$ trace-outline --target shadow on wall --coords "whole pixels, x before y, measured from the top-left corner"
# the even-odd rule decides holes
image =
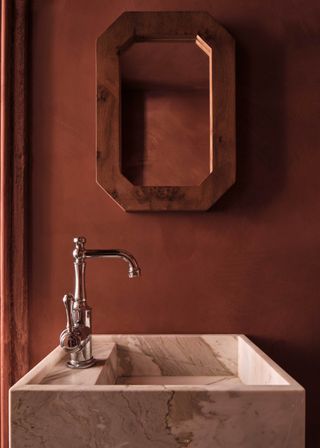
[[[37,16],[37,9],[33,8],[29,24],[31,45],[32,49],[45,46],[46,61],[29,57],[30,77],[29,109],[34,113],[29,114],[29,126],[33,131],[30,143],[31,151],[40,146],[41,151],[31,152],[32,164],[29,183],[30,187],[30,195],[33,199],[29,212],[31,217],[36,219],[29,218],[30,228],[36,224],[37,226],[34,232],[29,232],[29,244],[30,248],[36,247],[39,252],[35,253],[31,248],[31,261],[28,265],[30,270],[29,277],[31,284],[33,277],[31,272],[35,259],[47,260],[42,265],[43,272],[38,272],[39,277],[45,276],[50,283],[52,275],[52,258],[47,256],[48,248],[44,245],[35,245],[32,240],[33,234],[42,233],[44,228],[47,235],[52,235],[55,221],[52,215],[51,200],[55,174],[52,165],[52,154],[56,140],[53,128],[53,106],[55,95],[53,78],[56,71],[53,62],[52,49],[55,23],[51,8],[46,13],[51,19],[46,21],[45,32],[41,28],[35,27],[34,23],[39,20]],[[33,176],[34,165],[41,167],[42,176]],[[38,90],[47,93],[46,102],[37,94]],[[41,75],[45,65],[45,77]],[[46,180],[45,189],[42,179]],[[42,293],[44,297],[46,293],[44,289]],[[30,284],[30,291],[34,286]]]
[[[219,212],[231,208],[235,210],[240,208],[242,213],[256,213],[274,200],[282,189],[286,180],[286,172],[287,154],[285,130],[285,54],[282,42],[274,37],[265,33],[260,29],[254,29],[249,25],[240,29],[238,37],[237,30],[229,29],[235,38],[236,42],[236,112],[237,134],[237,176],[236,184],[211,208],[210,212]],[[242,43],[244,35],[250,41],[250,45]],[[250,53],[246,49],[250,47]]]

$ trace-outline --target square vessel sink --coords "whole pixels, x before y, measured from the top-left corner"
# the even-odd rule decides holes
[[[304,448],[305,402],[305,390],[247,338],[242,335],[94,335],[93,340],[93,353],[97,361],[96,366],[83,370],[68,369],[65,364],[68,357],[59,347],[54,350],[10,389],[10,448],[65,448],[182,448]]]

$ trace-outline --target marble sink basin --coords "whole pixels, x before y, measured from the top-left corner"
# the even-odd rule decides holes
[[[10,448],[63,448],[182,448],[304,448],[305,393],[303,388],[243,335],[95,335],[93,339],[93,350],[97,363],[94,367],[84,370],[70,370],[64,365],[67,357],[59,347],[54,350],[10,389]]]

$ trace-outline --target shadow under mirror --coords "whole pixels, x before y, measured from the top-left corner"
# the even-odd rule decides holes
[[[134,42],[119,53],[121,84],[121,171],[132,184],[144,186],[198,186],[212,171],[212,152],[210,134],[211,113],[210,108],[210,74],[211,52],[201,38],[194,40],[162,40]]]

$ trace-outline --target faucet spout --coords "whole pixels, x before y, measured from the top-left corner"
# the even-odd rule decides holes
[[[75,247],[73,252],[75,275],[75,291],[73,296],[69,295],[65,296],[64,301],[68,318],[67,327],[60,335],[60,344],[62,348],[70,354],[71,358],[66,365],[71,368],[86,368],[94,365],[95,361],[92,355],[91,339],[92,329],[92,309],[88,305],[86,301],[85,275],[86,259],[91,258],[119,258],[125,260],[128,264],[128,275],[130,279],[141,275],[141,270],[134,256],[125,250],[115,249],[85,249],[86,238],[82,237],[74,238]]]
[[[141,275],[141,270],[134,256],[128,252],[124,250],[118,249],[86,249],[84,252],[84,258],[119,258],[125,260],[129,264],[128,273],[129,278],[138,277]]]

